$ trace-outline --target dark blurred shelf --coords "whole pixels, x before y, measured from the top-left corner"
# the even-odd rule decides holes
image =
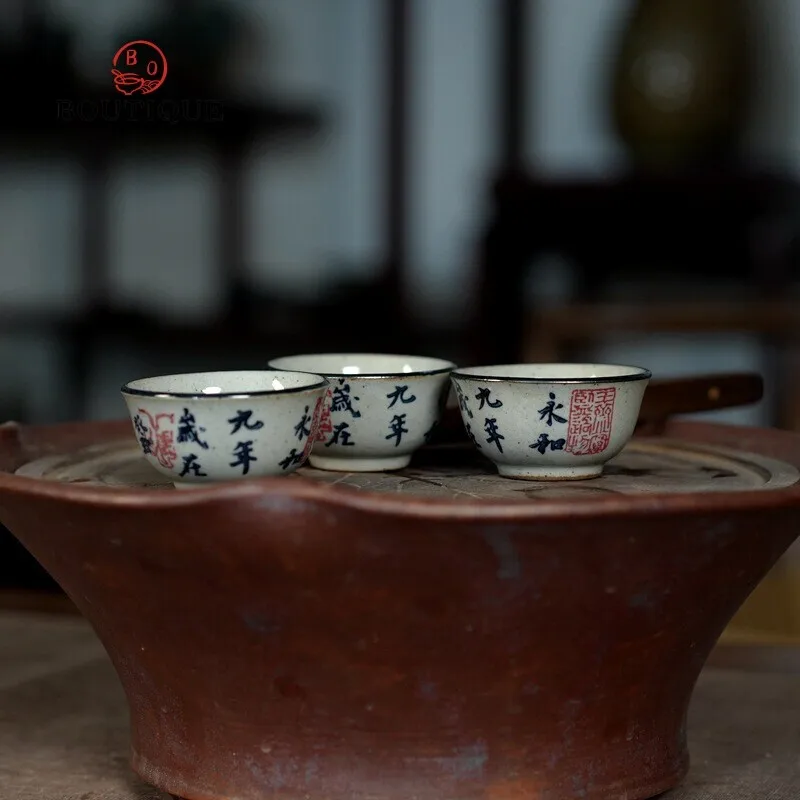
[[[41,587],[29,582],[22,583],[17,589],[5,588],[0,589],[0,612],[7,613],[11,612],[40,613],[50,615],[66,615],[73,616],[81,614],[77,608],[56,584]]]
[[[16,307],[4,307],[0,304],[0,334],[15,333],[60,328],[74,319],[74,316],[63,312],[34,309],[27,310]]]
[[[474,358],[478,361],[504,362],[520,360],[527,315],[535,317],[547,301],[537,298],[529,307],[523,290],[530,266],[545,254],[554,254],[568,261],[574,269],[575,294],[570,302],[595,303],[607,298],[614,284],[637,282],[641,285],[666,276],[684,283],[682,300],[690,297],[697,282],[744,286],[749,299],[772,300],[782,297],[800,273],[800,234],[796,211],[800,202],[800,181],[741,163],[680,173],[635,173],[581,180],[543,178],[520,170],[503,173],[493,183],[491,214],[480,245],[479,309],[474,324]],[[484,333],[492,330],[491,340]]]
[[[278,301],[255,303],[246,314],[223,315],[213,319],[194,322],[171,321],[142,313],[110,308],[75,313],[39,311],[18,311],[0,306],[0,335],[46,334],[88,356],[88,351],[99,345],[120,345],[140,352],[187,354],[209,361],[260,361],[293,351],[361,351],[368,340],[370,349],[400,352],[443,350],[452,351],[461,344],[461,331],[457,328],[436,328],[418,325],[411,329],[399,322],[391,308],[377,302],[367,303],[362,293],[346,294],[334,295],[330,301],[316,304],[283,303]]]
[[[127,97],[118,92],[93,89],[78,89],[60,96],[46,98],[23,96],[4,100],[4,109],[0,114],[0,146],[25,150],[57,150],[118,145],[162,146],[166,144],[185,145],[187,138],[202,140],[218,147],[237,146],[264,137],[310,135],[322,128],[323,116],[321,109],[270,100],[250,101],[221,97],[192,97],[155,93],[151,96]]]
[[[196,322],[170,321],[141,313],[110,309],[71,314],[65,312],[21,311],[0,308],[0,334],[12,334],[45,332],[55,335],[62,341],[78,342],[82,347],[88,344],[106,342],[129,343],[139,349],[162,348],[212,353],[260,350],[279,348],[327,347],[352,349],[363,337],[364,326],[379,327],[385,316],[371,324],[369,318],[357,320],[337,312],[336,307],[307,305],[286,305],[272,303],[265,306],[262,312],[249,317],[231,316]],[[379,340],[389,343],[396,338],[398,332],[390,324],[381,337],[380,333],[369,336],[372,344]]]
[[[0,595],[3,591],[24,589],[48,592],[59,592],[57,584],[41,566],[19,542],[4,527],[0,525]]]

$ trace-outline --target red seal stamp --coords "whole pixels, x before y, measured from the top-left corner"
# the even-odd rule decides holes
[[[111,72],[114,77],[114,87],[121,93],[128,96],[135,94],[147,95],[157,90],[165,81],[168,70],[167,60],[162,50],[155,44],[146,40],[136,40],[127,43],[118,50],[113,59]]]
[[[316,433],[314,440],[320,442],[325,442],[333,432],[333,427],[331,418],[332,390],[329,388],[326,393],[319,415],[319,420]]]
[[[162,424],[167,423],[174,426],[174,413],[159,413],[154,416],[144,408],[140,408],[138,412],[146,417],[148,425],[140,431],[146,436],[143,442],[145,454],[151,455],[157,459],[161,465],[167,468],[173,468],[177,459],[177,453],[175,447],[173,430],[162,428]]]
[[[566,451],[576,455],[592,455],[601,453],[608,447],[611,434],[616,387],[597,389],[574,389],[571,394]]]
[[[310,431],[303,451],[303,458],[306,459],[309,455],[314,444],[318,439],[320,423],[320,419],[322,414],[323,405],[326,399],[324,396],[317,399],[313,413]]]

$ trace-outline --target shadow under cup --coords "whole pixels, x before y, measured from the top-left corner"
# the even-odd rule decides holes
[[[271,368],[311,373],[325,376],[330,384],[318,427],[318,434],[309,458],[311,466],[319,469],[348,472],[374,472],[402,469],[409,464],[414,452],[428,442],[443,413],[450,387],[449,377],[456,364],[432,357],[385,354],[344,354],[309,354],[284,357],[270,361]]]

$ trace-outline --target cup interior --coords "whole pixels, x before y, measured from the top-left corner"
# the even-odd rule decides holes
[[[453,377],[459,377],[493,381],[544,383],[584,383],[619,382],[650,379],[651,375],[650,371],[641,367],[590,363],[547,363],[543,364],[514,364],[471,367],[457,370],[453,373]]]
[[[224,371],[177,374],[139,379],[128,383],[121,390],[123,394],[156,397],[205,398],[210,397],[247,397],[308,390],[325,386],[327,382],[322,376],[303,372],[279,371]]]
[[[355,375],[363,377],[383,377],[395,375],[421,375],[448,372],[456,367],[453,363],[432,357],[388,354],[309,354],[290,356],[275,359],[270,362],[271,366],[281,369],[308,371],[328,376]]]

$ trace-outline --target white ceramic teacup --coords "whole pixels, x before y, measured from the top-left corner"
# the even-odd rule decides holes
[[[322,412],[317,439],[309,458],[312,467],[333,471],[366,472],[402,469],[408,465],[414,452],[428,440],[444,409],[450,386],[449,376],[455,365],[450,362],[430,357],[364,353],[358,354],[311,354],[282,357],[269,362],[272,368],[313,372],[329,379],[328,399]]]
[[[178,488],[249,478],[290,474],[306,461],[313,443],[328,384],[322,376],[300,372],[278,371],[230,371],[180,374],[146,378],[129,382],[121,390],[133,424],[136,438],[146,458],[157,470],[171,478]]]
[[[636,367],[599,364],[511,364],[459,369],[451,375],[467,434],[480,452],[494,462],[503,477],[532,480],[570,480],[592,478],[600,475],[606,462],[619,453],[632,436],[638,417],[642,399],[651,375],[648,370]]]

